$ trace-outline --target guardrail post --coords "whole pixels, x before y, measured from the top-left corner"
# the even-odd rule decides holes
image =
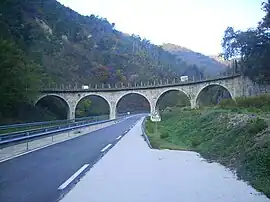
[[[26,146],[27,147],[26,150],[27,152],[29,148],[29,143],[27,139]]]

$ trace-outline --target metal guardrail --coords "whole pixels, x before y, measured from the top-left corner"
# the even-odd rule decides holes
[[[13,137],[4,139],[1,136],[0,147],[0,148],[4,148],[9,146],[18,144],[19,143],[24,143],[29,141],[30,140],[40,139],[48,136],[52,136],[52,139],[54,135],[65,132],[71,130],[73,130],[81,128],[88,126],[95,125],[108,122],[120,120],[126,116],[121,116],[117,118],[112,120],[107,120],[92,122],[83,121],[81,122],[76,122],[63,128],[60,128],[48,131],[45,130],[41,131],[31,134],[24,135],[18,136]]]
[[[90,120],[86,120],[84,121],[76,122],[72,123],[68,123],[66,124],[53,126],[49,127],[34,129],[27,130],[23,131],[19,131],[5,134],[0,135],[0,141],[8,140],[11,139],[21,137],[28,136],[39,133],[45,132],[49,132],[54,130],[66,128],[70,127],[74,125],[90,123],[97,122],[97,121]]]
[[[103,116],[104,117],[108,117],[108,115],[103,115],[99,116],[94,116],[79,118],[67,120],[62,120],[50,121],[36,122],[22,123],[18,124],[4,125],[0,125],[0,130],[10,129],[17,128],[29,127],[36,126],[42,126],[54,124],[68,123],[72,123],[78,121],[89,119],[97,120],[101,120]]]
[[[99,116],[94,119],[87,119],[83,118],[82,121],[68,123],[61,125],[57,125],[49,127],[45,127],[41,128],[27,130],[23,131],[19,131],[3,134],[0,135],[0,142],[2,141],[11,139],[25,136],[29,136],[38,133],[47,132],[63,128],[72,127],[70,126],[84,124],[89,123],[93,123],[104,120],[108,120],[108,116]],[[127,114],[125,113],[121,113],[123,114],[118,114],[118,116],[119,118]],[[79,118],[78,120],[80,120]]]

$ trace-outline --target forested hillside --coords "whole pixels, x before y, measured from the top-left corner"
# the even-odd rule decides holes
[[[106,19],[100,18],[93,15],[87,16],[83,16],[64,6],[54,0],[2,0],[0,8],[1,15],[0,20],[1,31],[0,36],[15,41],[19,48],[25,52],[28,58],[32,60],[41,67],[43,74],[43,79],[47,78],[47,82],[54,83],[104,83],[133,82],[161,79],[169,79],[178,77],[189,67],[186,63],[165,51],[162,48],[152,44],[147,40],[134,35],[130,36],[122,33],[114,29],[114,24],[110,24]]]
[[[43,86],[47,86],[57,84],[85,84],[104,83],[137,82],[141,81],[146,82],[161,79],[171,79],[176,78],[183,74],[190,66],[173,55],[165,51],[160,47],[152,44],[147,40],[134,35],[130,36],[114,29],[114,24],[110,24],[107,20],[93,15],[87,16],[83,16],[53,0],[1,0],[0,5],[0,66],[1,70],[0,77],[0,91],[1,95],[0,116],[0,122],[27,121],[31,116],[31,121],[43,119],[48,110],[38,111],[31,105],[32,99],[35,95],[36,90]],[[196,77],[200,75],[199,69],[193,67],[192,71]],[[50,113],[49,120],[52,114]]]
[[[47,106],[45,111],[36,110],[31,104],[39,87],[57,84],[72,84],[121,83],[173,79],[183,75],[198,77],[203,77],[203,68],[204,64],[194,64],[190,61],[186,62],[184,58],[171,54],[162,47],[151,44],[149,40],[143,39],[138,36],[125,34],[115,29],[114,24],[109,23],[106,19],[92,15],[88,16],[83,16],[53,0],[1,0],[0,5],[0,87],[1,98],[0,107],[0,122],[12,122],[16,116],[15,121],[27,121],[29,116],[33,120],[39,120],[45,117],[49,119],[54,116],[50,111],[48,116]],[[140,109],[140,105],[134,108]],[[95,109],[95,114],[99,113]]]
[[[178,58],[190,65],[196,65],[200,70],[202,72],[206,75],[216,75],[220,73],[221,72],[225,72],[227,69],[228,64],[226,64],[223,60],[219,59],[204,55],[200,53],[195,52],[187,48],[177,45],[168,43],[162,45],[163,49],[173,54]]]

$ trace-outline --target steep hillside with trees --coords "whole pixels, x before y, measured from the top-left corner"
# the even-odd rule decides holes
[[[36,90],[42,87],[57,84],[85,84],[108,83],[144,82],[162,79],[173,79],[183,75],[186,70],[190,68],[185,62],[159,47],[150,43],[147,39],[142,39],[138,36],[125,34],[115,29],[114,24],[110,24],[107,20],[93,15],[87,16],[83,16],[72,10],[62,5],[55,0],[2,0],[0,3],[0,82],[1,103],[0,108],[0,122],[23,121],[28,121],[29,113],[38,115],[32,116],[31,121],[41,119],[48,112],[38,111],[31,106],[32,97],[35,95]],[[193,67],[191,73],[195,76],[200,75],[200,70]]]
[[[50,83],[104,83],[135,82],[162,79],[170,79],[178,77],[189,67],[184,61],[165,51],[160,47],[152,44],[147,40],[134,35],[130,36],[114,29],[114,24],[109,23],[106,19],[97,17],[93,15],[87,16],[83,16],[53,0],[3,0],[0,4],[0,17],[1,37],[13,40],[26,54],[29,59],[33,60],[36,64],[40,65],[43,72],[43,79]]]
[[[168,43],[162,45],[163,49],[173,54],[178,58],[191,65],[196,65],[198,69],[206,75],[216,75],[222,72],[226,71],[228,65],[215,58],[198,53],[184,47],[177,45]]]

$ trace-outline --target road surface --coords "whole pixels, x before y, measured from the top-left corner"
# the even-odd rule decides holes
[[[115,145],[134,124],[139,120],[141,116],[134,116],[121,122],[97,131],[57,144],[53,145],[13,159],[0,163],[0,202],[53,202],[58,200],[60,196],[72,187],[72,183],[68,184],[67,180],[79,169],[83,166],[87,164],[89,169],[92,165],[100,159],[102,155]]]

